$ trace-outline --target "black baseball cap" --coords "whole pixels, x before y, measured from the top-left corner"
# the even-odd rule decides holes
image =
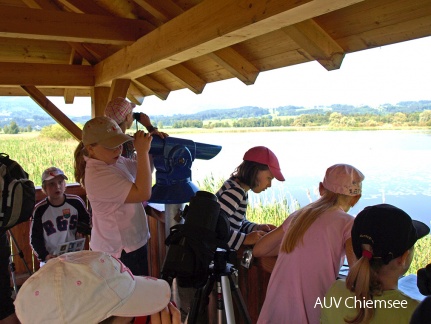
[[[362,255],[362,244],[368,244],[372,246],[372,258],[381,258],[384,264],[388,264],[391,260],[400,256],[414,245],[417,240],[429,234],[430,228],[420,221],[414,220],[404,211],[390,204],[379,204],[377,205],[365,207],[355,218],[351,234],[354,252],[358,260]]]

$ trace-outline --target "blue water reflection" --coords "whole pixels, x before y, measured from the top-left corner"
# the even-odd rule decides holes
[[[250,197],[252,204],[258,199],[264,202],[282,198],[295,199],[303,206],[317,197],[316,189],[324,174],[327,167],[336,163],[345,163],[352,164],[363,172],[366,178],[363,184],[363,196],[357,205],[349,211],[355,215],[366,206],[384,202],[398,206],[415,218],[430,224],[431,218],[431,131],[398,131],[387,130],[383,131],[315,131],[293,132],[271,132],[175,135],[204,143],[222,145],[222,151],[210,161],[194,161],[192,168],[193,182],[200,181],[211,174],[217,179],[227,178],[240,162],[245,151],[252,146],[264,145],[273,150],[278,157],[286,179],[284,183],[273,180],[273,187],[258,195],[251,193]]]

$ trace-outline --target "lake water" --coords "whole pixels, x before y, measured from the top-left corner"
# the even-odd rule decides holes
[[[337,163],[348,163],[358,168],[365,175],[362,197],[356,206],[349,211],[354,216],[366,206],[385,202],[403,209],[413,218],[420,220],[430,225],[431,217],[431,131],[299,131],[297,132],[267,132],[204,134],[189,134],[173,135],[174,137],[190,139],[196,142],[223,146],[220,154],[209,160],[194,160],[192,167],[192,177],[195,184],[212,174],[217,179],[226,179],[241,162],[244,152],[251,147],[261,145],[267,146],[277,155],[286,181],[281,183],[274,179],[271,188],[260,194],[249,193],[252,205],[258,199],[264,202],[285,197],[291,206],[296,199],[302,206],[318,198],[317,192],[318,184],[323,178],[327,167]]]

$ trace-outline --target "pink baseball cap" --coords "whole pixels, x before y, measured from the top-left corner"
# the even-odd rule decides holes
[[[68,180],[67,176],[64,173],[61,169],[54,167],[50,167],[45,170],[42,175],[42,183],[45,181],[50,180],[56,177],[57,176],[61,176],[64,178],[62,179]]]
[[[112,316],[132,317],[145,316],[159,312],[167,306],[170,300],[171,292],[169,284],[165,281],[150,277],[134,276],[131,272],[122,262],[106,253],[85,250],[85,251],[67,253],[50,260],[23,284],[18,293],[14,304],[18,318],[23,323],[98,323]]]
[[[256,162],[262,164],[267,165],[269,169],[275,178],[280,181],[284,181],[285,179],[281,172],[278,160],[274,153],[266,147],[262,146],[257,146],[248,150],[244,155],[243,160],[248,161]]]
[[[121,97],[117,97],[109,102],[106,107],[104,112],[105,116],[112,118],[118,124],[122,123],[135,107],[136,105],[132,103]]]
[[[362,190],[362,182],[365,177],[359,170],[352,166],[347,164],[335,164],[327,169],[324,179],[322,183],[324,187],[328,190],[333,192],[350,196],[356,196],[361,194]]]

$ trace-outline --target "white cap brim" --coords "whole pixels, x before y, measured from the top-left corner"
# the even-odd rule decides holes
[[[136,284],[133,293],[125,300],[124,300],[122,305],[112,311],[111,310],[112,315],[117,316],[132,317],[145,316],[157,313],[164,309],[169,304],[171,296],[171,290],[169,284],[164,280],[149,277],[135,276]]]

